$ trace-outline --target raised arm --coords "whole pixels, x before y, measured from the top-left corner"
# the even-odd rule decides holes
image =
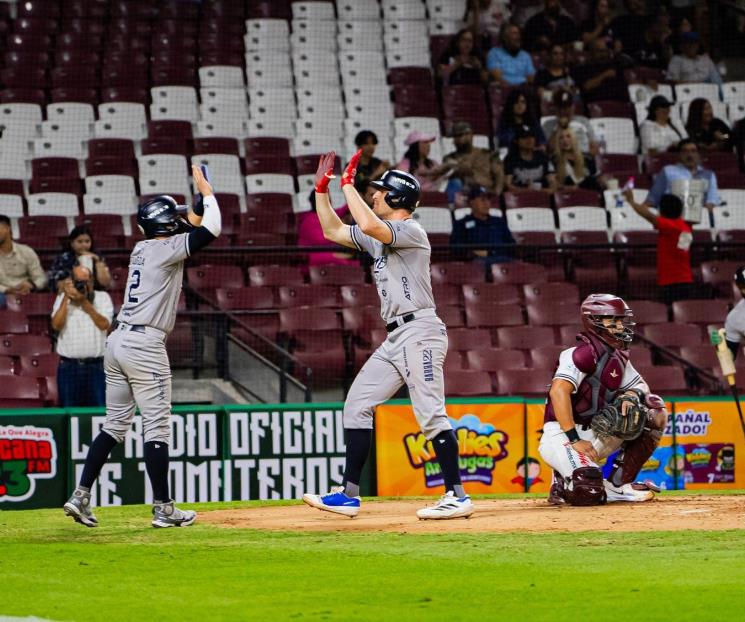
[[[205,247],[216,239],[221,234],[221,215],[218,204],[210,184],[204,176],[200,167],[192,165],[192,172],[194,183],[198,192],[202,195],[202,200],[196,205],[190,209],[187,215],[189,222],[197,228],[189,233],[189,253],[192,254]]]
[[[329,199],[328,188],[330,181],[335,178],[333,170],[336,154],[332,151],[321,156],[315,178],[315,190],[316,210],[325,238],[330,241],[349,248],[355,248],[351,235],[351,227],[343,223],[332,207]]]
[[[646,203],[640,204],[635,201],[633,196],[633,192],[630,188],[623,192],[624,197],[634,210],[637,213],[656,227],[657,223],[657,216],[650,211],[649,207]]]
[[[361,150],[355,153],[350,160],[342,176],[341,185],[351,213],[355,221],[363,233],[385,244],[390,244],[393,240],[393,234],[391,228],[382,221],[364,201],[354,187],[354,182],[357,167],[361,154]]]

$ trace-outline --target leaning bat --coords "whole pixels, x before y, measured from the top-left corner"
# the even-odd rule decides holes
[[[724,378],[725,377],[732,392],[738,413],[744,436],[745,434],[745,419],[744,421],[736,383],[736,371],[732,354],[726,342],[725,333],[725,328],[709,327],[711,344],[715,346],[717,355]]]

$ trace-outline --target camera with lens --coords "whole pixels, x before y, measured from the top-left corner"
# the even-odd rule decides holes
[[[76,290],[82,294],[87,294],[87,282],[83,280],[74,280],[73,283]]]

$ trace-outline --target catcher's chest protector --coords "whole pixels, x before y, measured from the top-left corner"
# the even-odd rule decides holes
[[[577,338],[581,342],[573,352],[573,361],[579,370],[587,374],[581,383],[576,393],[572,395],[572,401],[574,420],[583,425],[589,425],[591,418],[604,406],[615,398],[621,385],[629,355],[628,352],[611,348],[594,335],[586,333],[580,333]]]

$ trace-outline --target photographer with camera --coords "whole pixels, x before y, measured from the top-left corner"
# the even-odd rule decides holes
[[[81,265],[75,265],[72,270],[71,278],[66,279],[55,301],[52,312],[52,328],[58,333],[56,350],[60,357],[57,376],[60,402],[60,407],[105,406],[105,381],[103,360],[106,337],[113,317],[113,303],[108,293],[94,290],[94,280],[91,270]]]

